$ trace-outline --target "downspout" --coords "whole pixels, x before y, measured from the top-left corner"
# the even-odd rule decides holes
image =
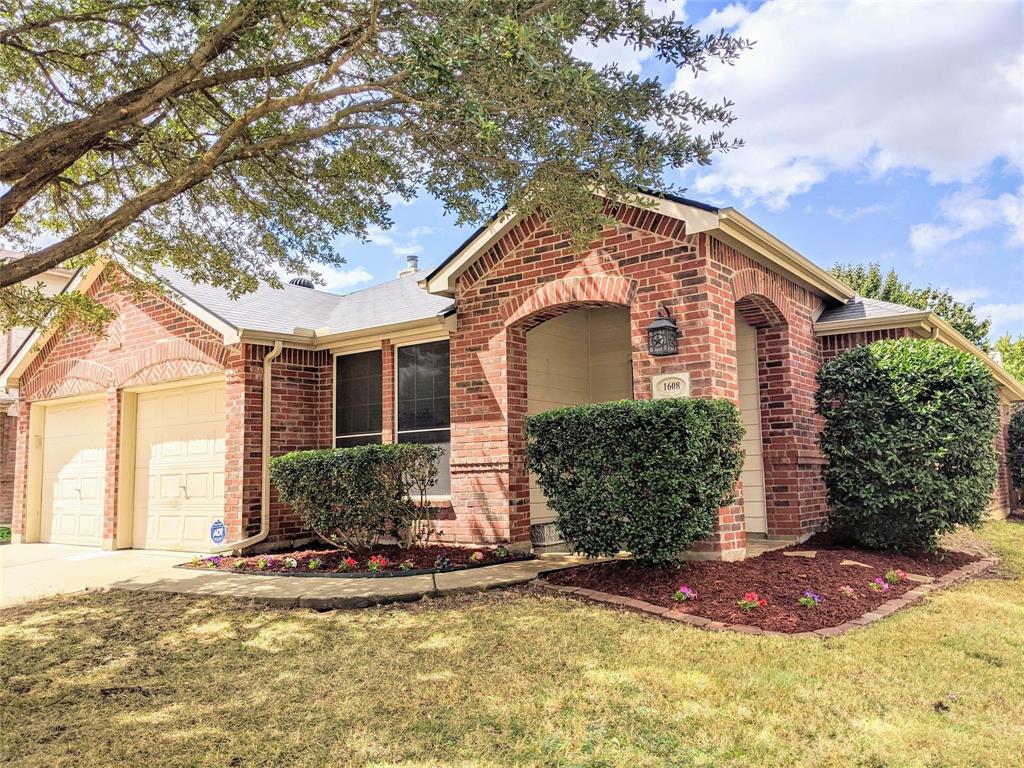
[[[239,541],[217,546],[210,549],[211,554],[234,550],[241,550],[261,542],[267,538],[270,528],[270,453],[272,382],[272,361],[281,354],[283,345],[282,340],[276,340],[272,349],[263,359],[261,446],[261,515],[259,531],[254,535]]]

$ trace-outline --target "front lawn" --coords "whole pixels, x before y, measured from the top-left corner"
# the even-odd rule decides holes
[[[262,609],[232,602],[116,593],[47,600],[0,612],[0,661],[4,682],[0,761],[3,765],[404,766],[408,768],[529,765],[562,766],[1012,766],[1024,749],[1024,526],[994,522],[983,533],[1004,559],[1001,577],[974,579],[864,629],[829,641],[709,632],[561,598],[511,591],[388,609],[326,613]]]

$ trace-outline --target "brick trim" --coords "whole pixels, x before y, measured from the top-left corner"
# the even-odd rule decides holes
[[[751,268],[736,271],[730,278],[730,285],[737,310],[752,327],[774,327],[792,322],[793,314],[783,281],[764,271]]]
[[[500,309],[500,316],[505,327],[522,324],[527,329],[555,316],[582,306],[630,306],[637,291],[637,281],[623,277],[611,275],[583,276],[570,276],[544,283],[535,289],[509,299]]]

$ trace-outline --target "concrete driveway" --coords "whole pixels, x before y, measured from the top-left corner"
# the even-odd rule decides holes
[[[142,576],[150,576],[168,572],[174,565],[191,560],[190,553],[135,550],[103,551],[96,548],[54,544],[12,544],[0,546],[0,607],[52,595],[104,588],[113,583]]]

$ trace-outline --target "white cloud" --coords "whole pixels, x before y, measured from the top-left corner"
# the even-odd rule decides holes
[[[610,64],[616,64],[625,72],[639,73],[644,63],[654,55],[650,49],[637,50],[619,38],[595,45],[578,41],[573,47],[572,52],[574,56],[593,65],[597,69]],[[674,13],[676,20],[685,20],[685,0],[644,0],[645,11],[652,17],[668,16]]]
[[[939,204],[940,216],[938,222],[916,224],[910,230],[910,244],[917,255],[933,253],[968,235],[999,227],[1007,227],[1009,244],[1014,245],[1024,243],[1024,220],[1021,213],[1024,208],[1024,186],[1016,194],[1004,193],[996,197],[986,197],[984,190],[976,186],[970,186],[948,195]]]
[[[993,335],[997,336],[1006,331],[1011,331],[1018,333],[1024,331],[1024,303],[990,303],[976,306],[975,310],[978,317],[991,317],[993,324]]]
[[[325,281],[324,288],[329,291],[336,291],[348,289],[360,284],[372,281],[374,276],[361,266],[346,270],[327,268],[323,270],[322,275]]]
[[[885,210],[885,206],[878,204],[873,204],[865,206],[858,207],[851,209],[847,209],[836,206],[832,206],[827,209],[828,215],[845,222],[853,221],[864,217],[871,216],[880,213]]]
[[[752,13],[741,4],[735,3],[711,12],[703,19],[698,22],[696,26],[703,32],[707,34],[713,34],[723,30],[730,31],[746,19]]]
[[[956,300],[966,303],[974,303],[987,298],[991,295],[991,291],[986,288],[973,288],[959,287],[948,290]]]
[[[806,2],[802,0],[771,0],[739,20],[735,34],[757,41],[734,66],[714,65],[695,79],[687,72],[679,73],[675,86],[710,100],[733,99],[737,121],[729,132],[746,139],[746,147],[716,159],[714,165],[691,186],[697,193],[711,196],[727,194],[747,202],[761,202],[776,209],[784,207],[791,196],[805,192],[836,170],[866,171],[876,176],[899,169],[924,171],[931,182],[971,182],[997,158],[1005,158],[1018,170],[1024,162],[1024,92],[1024,55],[1021,51],[1022,6],[1016,3],[943,2]],[[707,22],[722,23],[727,7]]]
[[[416,238],[433,234],[435,229],[429,226],[417,226],[410,229],[408,234],[410,238]]]
[[[408,256],[417,255],[423,252],[423,247],[417,243],[412,243],[405,245],[397,245],[392,248],[393,253],[398,256]]]

